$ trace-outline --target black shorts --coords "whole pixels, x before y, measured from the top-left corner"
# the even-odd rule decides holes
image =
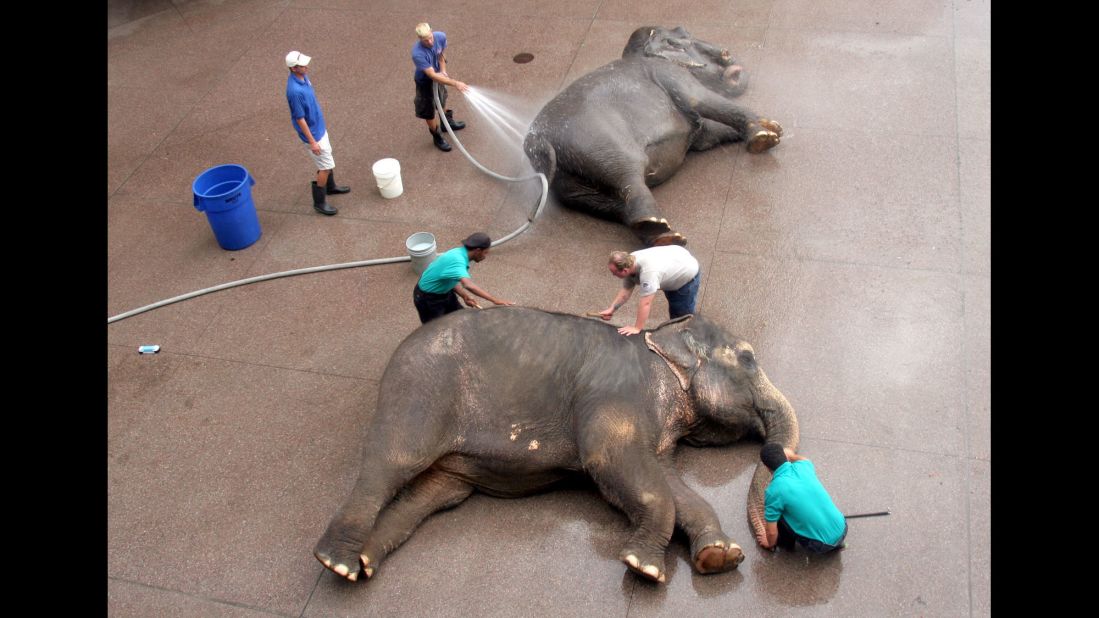
[[[416,81],[416,95],[414,100],[415,112],[416,117],[427,120],[435,118],[436,114],[434,103],[433,84],[437,83],[430,79],[425,83]],[[439,84],[439,91],[440,102],[444,110],[446,109],[447,96],[447,92],[446,88],[443,84]]]
[[[452,290],[445,294],[440,294],[424,292],[416,285],[414,289],[413,298],[421,323],[425,325],[428,321],[464,308],[459,304],[457,293]]]

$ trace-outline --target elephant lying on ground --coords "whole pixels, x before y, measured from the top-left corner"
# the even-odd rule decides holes
[[[631,35],[620,58],[579,78],[543,107],[529,129],[523,147],[534,169],[545,174],[558,198],[570,207],[629,225],[645,244],[687,244],[662,216],[649,189],[667,180],[680,168],[688,150],[703,151],[722,143],[745,140],[749,151],[758,154],[778,144],[783,130],[777,122],[765,119],[732,101],[747,87],[743,68],[735,63],[728,50],[694,38],[681,27],[671,30],[660,27],[641,27]]]
[[[757,365],[752,347],[697,314],[664,323],[640,337],[624,337],[604,322],[515,306],[477,311],[458,311],[423,325],[404,340],[391,357],[380,384],[376,413],[370,418],[357,484],[314,548],[314,555],[329,569],[350,580],[374,575],[383,559],[408,538],[423,519],[439,510],[457,505],[476,490],[498,497],[516,497],[542,491],[574,474],[589,474],[604,497],[627,515],[634,528],[619,557],[636,573],[654,581],[665,581],[665,551],[676,525],[688,535],[694,569],[703,574],[733,570],[743,559],[742,549],[722,529],[713,508],[678,478],[671,459],[678,440],[695,446],[724,445],[745,438],[766,439],[796,450],[799,437],[795,411]],[[771,473],[760,463],[749,491],[749,518],[754,534],[763,530],[763,492]]]

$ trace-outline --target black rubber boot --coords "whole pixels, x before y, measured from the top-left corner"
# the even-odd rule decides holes
[[[325,189],[327,195],[338,194],[343,194],[347,193],[351,190],[349,186],[336,186],[334,178],[334,169],[329,171]]]
[[[316,211],[322,214],[331,216],[337,214],[338,210],[326,203],[325,196],[325,188],[317,185],[316,181],[312,181],[311,184],[312,194],[314,203],[313,206]]]
[[[452,148],[450,144],[449,144],[438,130],[431,132],[435,146],[441,150],[445,152],[449,152]]]
[[[447,120],[450,125],[452,130],[456,131],[464,129],[466,127],[466,123],[462,121],[458,121],[453,118],[453,110],[446,110],[445,114]]]

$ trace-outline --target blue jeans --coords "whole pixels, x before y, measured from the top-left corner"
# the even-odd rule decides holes
[[[669,304],[669,319],[674,319],[689,314],[695,314],[697,294],[700,286],[701,268],[693,279],[677,290],[664,292]]]

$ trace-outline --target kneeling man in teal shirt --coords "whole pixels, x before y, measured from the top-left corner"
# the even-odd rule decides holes
[[[847,529],[846,520],[818,479],[813,462],[774,442],[763,445],[760,455],[762,462],[772,471],[773,477],[765,492],[765,533],[758,536],[757,541],[764,548],[773,549],[777,546],[792,552],[796,542],[812,553],[823,554],[843,547]]]
[[[422,324],[462,308],[458,301],[459,295],[468,307],[481,308],[472,295],[478,296],[497,305],[514,305],[514,302],[498,299],[473,283],[469,273],[470,262],[479,263],[487,257],[491,247],[491,238],[486,234],[477,232],[466,238],[461,246],[453,248],[436,258],[423,272],[413,292],[413,300]]]

